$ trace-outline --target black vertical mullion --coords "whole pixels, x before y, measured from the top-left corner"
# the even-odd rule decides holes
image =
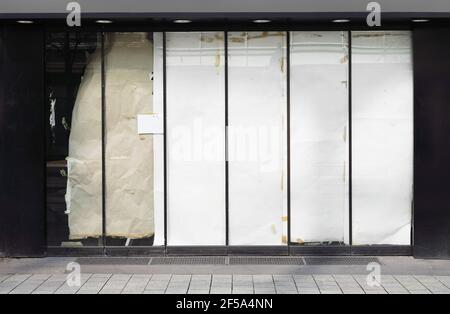
[[[352,206],[352,33],[350,29],[348,32],[348,94],[348,106],[349,128],[349,245],[352,246],[353,244],[353,228],[352,223],[353,219]]]
[[[229,244],[229,175],[228,152],[228,122],[229,124],[228,117],[228,31],[224,31],[224,36],[225,72],[225,132],[225,217],[226,241],[225,243],[227,247]]]
[[[106,129],[106,123],[105,119],[106,115],[106,107],[105,100],[106,102],[105,85],[105,36],[103,30],[101,33],[101,127],[102,149],[102,211],[102,232],[103,254],[105,255],[107,254],[106,249],[106,171],[105,163],[106,161],[105,152],[106,148],[105,141]]]
[[[291,232],[291,173],[290,134],[290,61],[291,63],[290,56],[291,53],[290,48],[290,31],[287,31],[286,34],[286,75],[286,79],[287,83],[286,87],[287,99],[286,121],[287,141],[287,175],[287,239],[288,251],[290,254]]]
[[[164,181],[164,245],[167,254],[167,243],[168,245],[167,238],[168,233],[167,230],[168,225],[167,212],[168,212],[167,207],[167,125],[167,84],[166,77],[167,79],[166,66],[166,32],[163,32],[163,133],[164,167],[163,173]]]
[[[42,74],[43,84],[42,86],[43,90],[42,97],[43,95],[43,101],[42,103],[44,107],[42,111],[43,118],[42,123],[42,134],[44,134],[43,147],[43,167],[44,175],[43,173],[44,183],[43,197],[44,203],[44,219],[45,247],[45,251],[47,251],[48,243],[48,222],[47,209],[48,203],[47,186],[48,182],[47,173],[48,144],[47,141],[49,136],[48,131],[47,123],[50,113],[47,104],[47,45],[47,31],[44,27],[42,31],[43,41],[43,45],[42,49],[43,57],[43,63],[42,65],[44,70]],[[1,252],[1,245],[0,250]]]

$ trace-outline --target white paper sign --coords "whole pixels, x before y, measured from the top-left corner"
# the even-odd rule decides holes
[[[138,134],[162,134],[163,132],[163,119],[161,114],[138,114],[137,117],[138,130]]]

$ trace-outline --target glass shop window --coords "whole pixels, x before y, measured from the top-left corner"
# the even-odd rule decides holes
[[[291,104],[290,118],[291,122],[290,132],[291,148],[291,242],[301,245],[341,245],[349,243],[349,145],[348,127],[349,123],[348,85],[349,53],[347,32],[291,32]]]
[[[167,183],[168,189],[167,198],[168,245],[225,245],[226,226],[225,219],[225,110],[225,45],[223,32],[201,32],[177,33],[169,32],[167,36],[167,139],[168,146]]]
[[[142,32],[137,33],[105,33],[105,123],[106,127],[105,146],[105,176],[106,180],[105,201],[106,242],[107,246],[142,246],[163,245],[163,193],[163,162],[162,107],[161,89],[155,93],[157,86],[162,84],[162,34]]]
[[[101,85],[101,36],[97,33],[48,33],[46,41],[47,144],[47,234],[49,246],[76,247],[97,246],[102,244],[102,140],[101,117],[102,104]]]
[[[380,244],[411,245],[411,229],[413,173],[413,89],[412,44],[411,31],[381,31],[379,32],[352,32],[352,75],[353,81],[352,90],[353,94],[352,111],[352,164],[353,182],[352,186],[353,206],[353,244]]]
[[[228,56],[225,56],[225,32],[171,32],[166,34],[166,69],[163,69],[163,33],[123,32],[49,32],[46,36],[46,99],[47,241],[49,247],[142,246],[160,246],[164,244],[164,192],[163,75],[166,70],[167,119],[167,205],[168,245],[225,245],[228,231],[229,245],[287,245],[289,222],[291,244],[310,245],[349,245],[351,236],[355,245],[382,244],[410,245],[411,241],[413,134],[413,85],[411,32],[399,31],[352,32],[352,82],[349,81],[349,33],[337,31],[321,32],[290,32],[290,51],[287,51],[287,32],[228,32]],[[349,221],[349,170],[352,166],[352,221]],[[349,83],[352,87],[352,120],[349,119]],[[287,84],[290,84],[290,116],[287,115]],[[290,217],[288,217],[288,177],[291,184]],[[287,170],[288,141],[290,140],[290,174]],[[290,54],[290,83],[288,79],[287,52]],[[224,90],[226,69],[228,72],[228,90]],[[226,224],[226,206],[228,200],[229,229]],[[352,144],[350,164],[350,124]],[[226,156],[228,161],[228,178],[226,178]],[[224,106],[228,95],[228,112]],[[290,118],[289,140],[287,127]]]
[[[150,33],[100,33],[48,33],[46,47],[46,83],[48,119],[47,134],[47,189],[48,245],[58,247],[78,247],[101,246],[106,239],[106,246],[141,246],[164,245],[163,192],[162,75],[162,35]],[[105,66],[105,75],[102,79],[102,60]],[[102,82],[105,82],[105,93],[102,99]],[[104,107],[104,120],[102,120],[102,100]],[[104,40],[104,55],[102,55],[102,40]],[[102,152],[105,156],[105,164],[102,163]]]
[[[229,125],[228,129],[229,187],[229,232],[231,245],[287,245],[287,179],[286,164],[287,158],[286,113],[287,105],[286,32],[230,32],[228,37],[229,51],[228,57],[229,71]]]

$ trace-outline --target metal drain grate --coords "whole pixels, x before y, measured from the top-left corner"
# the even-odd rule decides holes
[[[150,265],[197,265],[195,264],[202,265],[226,265],[226,257],[217,257],[219,256],[211,257],[202,257],[155,257],[151,259]]]
[[[75,261],[81,265],[146,265],[150,262],[150,258],[145,258],[123,257],[100,257],[96,258],[79,258]]]
[[[229,262],[230,265],[304,265],[303,259],[298,257],[230,257]]]
[[[184,257],[155,257],[151,258],[131,257],[87,257],[79,258],[75,261],[81,265],[228,265],[309,265],[313,266],[328,265],[366,265],[373,262],[382,264],[378,258],[374,257],[285,257],[251,257],[241,256],[237,257],[215,256],[198,256]]]
[[[378,258],[366,257],[305,257],[305,261],[306,265],[362,265],[366,265],[370,263],[375,262],[381,264],[380,260]]]

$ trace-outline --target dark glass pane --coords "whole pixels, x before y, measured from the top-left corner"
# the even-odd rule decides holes
[[[96,33],[83,33],[49,32],[46,39],[46,115],[47,207],[47,241],[49,246],[77,247],[101,245],[102,227],[101,198],[101,63],[100,35]]]

